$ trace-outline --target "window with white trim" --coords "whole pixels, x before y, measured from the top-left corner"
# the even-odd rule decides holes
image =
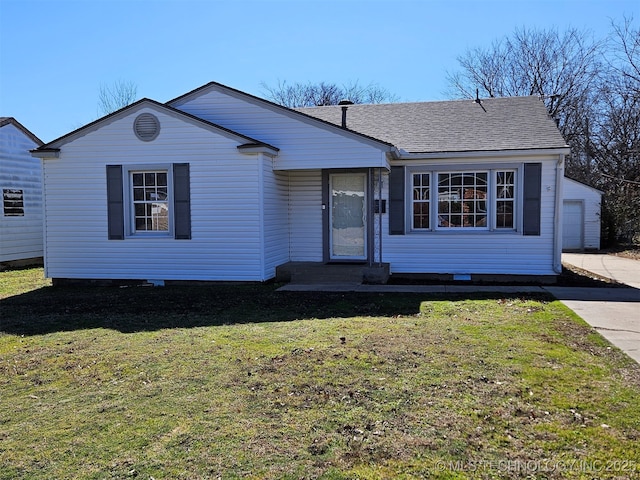
[[[446,172],[437,174],[438,178],[438,228],[487,228],[487,202],[488,172]]]
[[[516,169],[496,169],[477,171],[420,171],[413,169],[410,174],[411,190],[411,227],[413,231],[440,230],[516,230],[516,208],[517,196]]]
[[[496,216],[495,229],[515,229],[515,170],[502,170],[496,172],[496,179],[495,183],[496,193]]]
[[[413,189],[412,207],[413,227],[415,229],[426,229],[430,228],[430,174],[426,173],[418,173],[412,175]]]
[[[24,193],[22,189],[3,189],[3,216],[24,216]]]
[[[136,234],[152,232],[159,233],[169,233],[170,229],[169,175],[167,170],[133,170],[129,172],[131,217],[131,233]]]

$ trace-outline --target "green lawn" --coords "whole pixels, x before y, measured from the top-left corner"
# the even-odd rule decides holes
[[[41,268],[0,272],[0,478],[67,479],[144,479],[323,478],[327,479],[458,478],[640,478],[640,367],[558,302],[543,296],[444,296],[409,294],[277,293],[275,285],[212,285],[192,287],[56,288],[43,279]]]

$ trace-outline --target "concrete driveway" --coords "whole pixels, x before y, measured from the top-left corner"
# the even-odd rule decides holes
[[[609,254],[563,254],[563,262],[567,263],[628,285],[631,288],[582,288],[560,287],[544,287],[552,294],[597,330],[600,334],[640,364],[640,261],[610,255]]]
[[[563,253],[562,257],[562,261],[580,268],[614,280],[625,284],[640,290],[640,261],[613,255],[591,253],[587,254],[569,253]]]

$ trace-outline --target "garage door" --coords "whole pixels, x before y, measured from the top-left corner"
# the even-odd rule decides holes
[[[578,250],[583,248],[584,214],[582,201],[565,200],[563,210],[563,250]]]

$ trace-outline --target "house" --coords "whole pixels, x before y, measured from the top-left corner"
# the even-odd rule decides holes
[[[600,249],[601,217],[601,205],[603,192],[578,181],[565,177],[563,189],[563,250],[568,251],[596,250]]]
[[[535,97],[376,105],[349,105],[293,110],[214,82],[196,89],[164,104],[145,98],[32,151],[44,162],[46,275],[55,279],[137,279],[160,283],[171,280],[236,281],[265,281],[275,277],[277,268],[294,262],[357,264],[385,269],[392,274],[438,274],[462,278],[507,275],[553,278],[561,270],[561,196],[564,158],[570,151],[541,101]]]
[[[43,255],[43,226],[42,203],[42,169],[40,160],[32,157],[29,151],[42,145],[42,141],[12,117],[0,117],[0,190],[2,197],[2,210],[0,214],[0,264],[25,264],[41,262]]]

